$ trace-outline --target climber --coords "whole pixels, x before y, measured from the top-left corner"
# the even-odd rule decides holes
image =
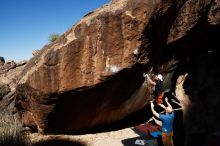
[[[153,81],[147,74],[143,74],[144,77],[148,77],[147,78],[150,84],[154,85],[155,86],[154,93],[154,101],[155,99],[158,104],[163,103],[163,99],[164,93],[162,89],[163,87],[163,76],[160,74],[157,75],[155,79],[157,80]]]
[[[168,107],[166,107],[162,104],[158,104],[163,108],[164,108],[165,112],[165,114],[160,114],[155,111],[153,101],[151,101],[151,110],[155,116],[161,120],[162,122],[162,139],[164,146],[173,146],[173,126],[174,114],[173,109],[169,102],[167,98],[165,98],[166,104],[167,102]]]

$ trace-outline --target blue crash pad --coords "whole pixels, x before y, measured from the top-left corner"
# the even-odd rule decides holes
[[[154,138],[159,138],[157,137],[162,136],[162,132],[160,131],[156,131],[158,132],[151,132],[149,133],[151,137],[152,136]]]

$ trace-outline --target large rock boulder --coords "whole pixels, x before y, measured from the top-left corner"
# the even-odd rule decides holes
[[[10,92],[10,87],[9,86],[4,84],[0,84],[0,100],[1,102],[2,98]]]
[[[10,145],[9,143],[13,144],[11,145],[16,145],[21,141],[17,139],[19,139],[22,137],[21,134],[22,130],[23,130],[21,122],[18,118],[19,118],[19,115],[15,107],[15,89],[17,84],[16,83],[19,75],[21,71],[24,67],[25,63],[19,63],[18,62],[19,66],[13,61],[6,61],[8,62],[1,66],[0,70],[2,69],[5,71],[0,73],[0,115],[1,119],[0,126],[0,141],[1,145]]]
[[[140,39],[145,28],[145,24],[147,24],[157,4],[150,1],[124,1],[124,0],[111,3],[85,16],[80,22],[76,24],[69,30],[56,42],[44,47],[27,65],[22,73],[16,93],[17,95],[17,108],[23,111],[23,116],[24,125],[29,125],[34,121],[38,129],[42,129],[46,132],[51,132],[66,133],[102,124],[110,123],[120,120],[129,114],[134,112],[145,106],[147,91],[138,94],[144,80],[142,76],[144,67],[138,63],[137,57],[139,54],[141,43]]]
[[[220,78],[218,75],[220,72],[220,56],[219,52],[213,51],[215,52],[210,52],[206,54],[202,54],[193,57],[193,62],[192,60],[188,62],[187,67],[188,72],[178,77],[176,89],[177,96],[178,96],[182,104],[184,112],[184,121],[185,135],[187,146],[198,145],[206,146],[213,142],[212,139],[220,139],[220,127],[218,124],[220,121],[220,106],[219,108],[220,101],[218,93],[220,89]]]
[[[27,62],[28,61],[23,61],[16,63],[12,60],[10,61],[11,60],[7,61],[4,65],[0,67],[0,86],[1,84],[8,85],[10,88],[10,90],[15,90],[15,89],[17,85],[17,79],[20,77],[18,77],[25,66]]]
[[[7,61],[0,69],[4,69],[4,73],[0,73],[0,112],[1,118],[3,121],[7,121],[9,116],[12,117],[17,118],[16,115],[17,112],[15,106],[15,97],[14,95],[17,84],[16,85],[19,73],[20,74],[23,69],[25,65],[25,63],[17,63],[20,64],[18,67],[14,61]],[[3,128],[2,126],[1,128]]]
[[[190,79],[187,83],[183,80],[184,85],[191,84],[201,85],[200,79],[190,77],[195,75],[194,70],[204,71],[209,75],[218,74],[219,69],[218,65],[212,67],[210,73],[205,71],[210,69],[205,68],[196,67],[204,55],[206,60],[212,51],[214,54],[214,58],[207,62],[214,63],[219,56],[218,50],[219,46],[219,10],[220,2],[217,0],[196,0],[176,1],[170,0],[164,1],[156,0],[118,0],[110,3],[95,11],[88,14],[63,35],[60,39],[40,50],[28,63],[20,76],[16,93],[16,99],[17,107],[21,114],[24,126],[30,126],[47,133],[67,133],[103,124],[108,124],[120,120],[130,114],[144,107],[146,103],[146,99],[150,97],[151,89],[147,88],[143,85],[144,79],[142,76],[142,72],[157,73],[163,73],[165,76],[165,85],[167,89],[175,90],[177,79],[184,74],[188,73]],[[183,89],[181,95],[189,98],[183,98],[184,102],[184,111],[189,112],[191,103],[191,96],[196,95],[201,100],[203,100],[203,88],[195,86],[198,92],[192,94],[189,89],[185,92]],[[219,83],[215,83],[216,86],[206,86],[205,88],[213,93],[214,98],[217,100],[216,88]],[[196,133],[193,131],[188,133],[188,143],[193,143],[191,138]],[[194,118],[201,118],[194,113]],[[186,120],[186,126],[191,124]],[[210,105],[208,110],[213,110]],[[209,126],[203,124],[203,128]],[[205,81],[203,77],[201,80]]]
[[[8,72],[8,71],[17,67],[17,64],[12,60],[11,60],[7,61],[7,62],[3,64],[2,62],[2,65],[0,67],[0,74],[3,74]]]

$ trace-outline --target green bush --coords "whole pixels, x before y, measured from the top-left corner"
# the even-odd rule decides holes
[[[49,40],[50,42],[54,42],[55,41],[61,37],[61,35],[57,33],[54,33],[49,36]]]

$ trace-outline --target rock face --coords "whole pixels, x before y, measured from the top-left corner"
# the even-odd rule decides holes
[[[8,72],[8,71],[17,67],[16,63],[12,60],[11,60],[9,61],[8,61],[5,63],[2,62],[2,65],[0,67],[0,74],[3,74]]]
[[[10,92],[10,90],[9,86],[4,84],[2,86],[0,83],[0,100],[2,100],[2,98]]]
[[[1,100],[6,96],[12,94],[12,92],[15,92],[15,89],[17,85],[16,83],[19,75],[23,69],[26,63],[25,61],[24,61],[20,63],[16,63],[13,61],[8,61],[5,63],[1,65],[3,66],[0,66],[0,100]],[[1,103],[5,101],[0,101]],[[3,108],[7,108],[5,107],[0,107]]]
[[[16,84],[18,77],[18,76],[25,65],[25,63],[18,63],[18,64],[13,61],[8,61],[1,66],[0,67],[0,134],[1,132],[0,141],[1,145],[8,145],[9,141],[12,145],[17,145],[19,140],[18,141],[21,131],[23,130],[22,125],[19,119],[19,115],[15,107],[15,89],[17,84]],[[8,139],[7,142],[4,140]],[[7,138],[10,137],[9,139]]]
[[[29,125],[34,122],[37,128],[45,130],[43,132],[66,133],[98,125],[109,123],[120,120],[129,114],[134,112],[144,107],[146,97],[148,93],[145,89],[140,95],[139,92],[144,88],[142,84],[144,80],[142,76],[143,70],[143,65],[137,63],[141,44],[140,40],[145,27],[155,8],[156,4],[149,1],[120,1],[109,4],[87,15],[78,23],[63,35],[61,39],[50,45],[43,48],[27,65],[22,73],[16,93],[17,95],[17,104],[18,108],[24,111],[23,116],[24,125]]]
[[[167,89],[175,90],[177,79],[184,74],[189,75],[183,80],[181,94],[183,100],[188,100],[184,103],[185,119],[185,125],[189,127],[193,126],[197,131],[200,127],[206,139],[214,129],[219,129],[217,124],[210,129],[207,128],[210,122],[215,122],[215,116],[220,117],[214,108],[216,102],[211,102],[206,106],[205,101],[204,103],[189,107],[195,103],[211,98],[215,101],[219,102],[217,91],[219,87],[219,66],[218,62],[219,54],[218,50],[219,46],[220,4],[219,0],[193,0],[177,1],[169,0],[165,1],[155,0],[120,0],[112,2],[97,10],[86,15],[80,22],[76,24],[69,30],[58,40],[40,50],[29,62],[21,73],[16,91],[16,104],[18,109],[21,113],[24,126],[29,126],[47,133],[67,133],[99,125],[111,123],[122,119],[128,115],[143,108],[152,91],[143,84],[144,80],[142,76],[142,72],[156,73],[163,73],[165,76],[165,85]],[[201,107],[206,107],[211,114],[203,124],[194,123],[190,123],[191,117],[201,120],[200,113],[197,109],[198,105]],[[193,137],[197,138],[195,130],[187,130],[186,145],[197,145]],[[206,66],[199,65],[201,60]],[[200,72],[204,73],[197,76]],[[202,86],[205,83],[209,84]]]
[[[7,121],[9,116],[10,117],[16,116],[15,101],[15,96],[14,96],[16,85],[17,87],[16,81],[17,83],[18,76],[23,69],[25,65],[24,61],[22,64],[18,63],[19,64],[20,64],[18,68],[17,65],[14,61],[8,61],[5,63],[1,65],[3,66],[0,66],[0,112],[1,118],[3,121]],[[1,131],[2,129],[4,127],[1,127]]]

